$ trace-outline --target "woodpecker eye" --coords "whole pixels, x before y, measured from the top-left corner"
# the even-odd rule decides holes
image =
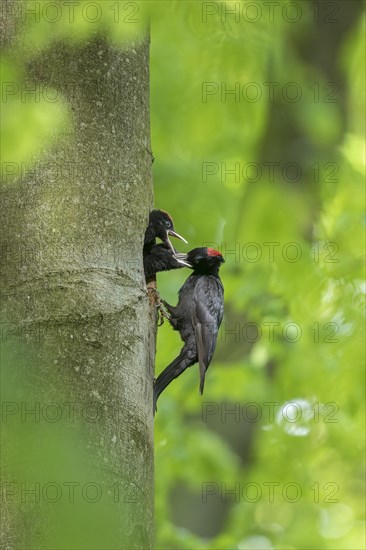
[[[172,227],[171,226],[171,222],[168,220],[165,221],[165,226],[168,228]]]

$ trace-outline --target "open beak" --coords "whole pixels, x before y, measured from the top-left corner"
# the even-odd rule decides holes
[[[168,234],[176,238],[177,238],[187,244],[188,244],[188,241],[180,235],[174,231],[172,230],[168,230]]]
[[[173,253],[175,253],[175,250],[168,236],[169,235],[173,236],[173,237],[177,238],[187,244],[189,242],[180,235],[174,231],[169,229],[167,232],[166,241],[165,241],[170,247]]]
[[[183,266],[185,266],[190,268],[194,267],[187,261],[187,254],[181,253],[175,253],[174,256],[177,261]]]

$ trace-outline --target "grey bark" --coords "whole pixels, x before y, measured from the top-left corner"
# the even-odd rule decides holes
[[[59,91],[66,101],[73,121],[70,133],[57,136],[57,144],[47,151],[32,169],[20,167],[17,181],[7,182],[2,192],[2,320],[3,346],[2,369],[5,410],[2,423],[3,517],[1,548],[151,548],[153,533],[153,434],[152,385],[155,351],[155,314],[147,299],[142,262],[143,236],[152,202],[151,157],[149,134],[149,50],[148,39],[123,51],[99,36],[77,47],[59,43],[28,66],[27,80]]]

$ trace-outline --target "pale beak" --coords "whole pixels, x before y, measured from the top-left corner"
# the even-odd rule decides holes
[[[191,268],[194,267],[186,261],[185,260],[181,260],[177,258],[176,259],[180,265],[181,264],[183,266]]]
[[[176,252],[168,236],[169,235],[170,235],[179,239],[188,244],[188,242],[180,235],[174,231],[169,229],[167,232],[166,241],[165,239],[166,244],[168,244],[174,254]]]
[[[188,241],[180,235],[174,231],[172,230],[168,230],[168,234],[176,238],[177,238],[187,244],[188,244]]]
[[[187,254],[181,253],[175,253],[174,255],[175,259],[182,265],[190,268],[194,267],[187,261]]]

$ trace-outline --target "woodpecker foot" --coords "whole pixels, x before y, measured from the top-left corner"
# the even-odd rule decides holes
[[[151,286],[147,288],[147,292],[149,299],[150,304],[158,307],[161,301],[160,295],[156,288]]]
[[[158,304],[157,304],[159,319],[158,326],[160,326],[164,323],[164,319],[168,319],[170,322],[170,315],[166,308],[164,304],[164,301],[160,299]]]

